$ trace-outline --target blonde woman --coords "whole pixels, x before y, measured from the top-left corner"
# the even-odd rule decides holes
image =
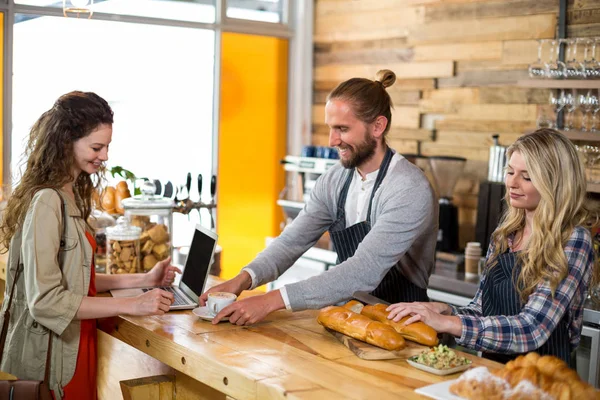
[[[586,181],[583,166],[573,145],[565,136],[551,129],[540,129],[517,140],[507,151],[509,161],[506,170],[506,200],[508,208],[498,228],[494,231],[487,255],[486,268],[474,299],[465,307],[456,307],[441,303],[399,303],[389,306],[391,318],[397,321],[407,315],[413,315],[406,323],[423,321],[438,331],[453,334],[458,344],[483,352],[486,357],[505,363],[520,354],[533,351],[558,357],[571,363],[571,353],[579,344],[582,324],[583,308],[588,286],[597,284],[599,277],[590,232],[586,227],[594,217],[597,223],[597,215],[586,206]]]

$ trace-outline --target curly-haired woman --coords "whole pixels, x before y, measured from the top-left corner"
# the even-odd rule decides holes
[[[49,339],[52,334],[52,346],[49,383],[55,398],[78,399],[96,399],[96,319],[120,314],[143,315],[163,314],[173,301],[173,294],[157,289],[134,298],[95,297],[96,293],[118,288],[171,284],[178,269],[170,264],[170,259],[160,262],[147,274],[115,275],[95,275],[93,230],[88,223],[92,207],[92,195],[104,174],[104,166],[112,136],[113,112],[106,101],[94,93],[73,91],[60,97],[51,109],[42,114],[32,127],[25,153],[25,171],[8,202],[0,228],[0,243],[9,251],[6,290],[2,307],[2,316],[7,309],[11,287],[15,284],[7,334],[0,370],[11,373],[22,379],[43,380]]]

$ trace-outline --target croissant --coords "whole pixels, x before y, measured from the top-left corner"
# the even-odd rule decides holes
[[[483,398],[487,400],[500,393],[501,398],[513,400],[538,399],[548,399],[550,395],[553,399],[560,400],[600,399],[600,393],[593,387],[580,379],[576,372],[570,368],[565,362],[555,356],[540,356],[536,353],[529,353],[507,363],[505,367],[489,375],[504,382],[508,386],[502,387],[493,379],[481,372],[474,378],[466,373],[461,376],[457,382],[450,387],[450,392],[469,399],[476,399]],[[481,379],[481,375],[487,378]]]

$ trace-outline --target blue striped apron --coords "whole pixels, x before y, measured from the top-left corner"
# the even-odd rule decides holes
[[[350,170],[339,197],[337,205],[337,219],[329,228],[330,237],[338,257],[338,265],[353,256],[358,246],[371,229],[371,210],[374,196],[385,176],[394,153],[388,148],[379,170],[370,198],[366,221],[360,222],[346,228],[345,205],[347,196],[354,173],[354,169]],[[418,287],[402,274],[400,266],[397,264],[392,266],[376,289],[371,294],[390,303],[420,301],[428,301],[426,289]]]
[[[484,316],[496,316],[500,315],[507,316],[517,315],[521,312],[523,305],[516,289],[516,281],[521,269],[516,254],[508,251],[498,256],[498,264],[489,270],[482,288],[482,311]],[[555,328],[553,332],[545,343],[535,351],[541,355],[552,355],[562,359],[569,364],[572,364],[570,339],[567,314],[565,314]],[[484,357],[500,362],[505,363],[519,356],[518,354],[483,353]]]

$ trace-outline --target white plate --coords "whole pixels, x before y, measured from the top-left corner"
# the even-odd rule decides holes
[[[214,315],[210,313],[210,312],[207,306],[203,306],[205,307],[199,307],[192,310],[193,314],[204,320],[211,321],[214,319]],[[225,318],[221,320],[221,322],[226,321],[228,321],[228,318]]]
[[[412,357],[406,360],[410,365],[416,368],[433,374],[442,376],[451,374],[463,371],[469,368],[472,364],[472,361],[467,364],[447,369],[439,369],[430,367],[416,362],[410,359],[414,357]]]
[[[434,399],[441,400],[463,400],[463,398],[450,393],[449,388],[456,380],[452,380],[446,381],[416,389],[415,390],[416,393],[421,394]]]

